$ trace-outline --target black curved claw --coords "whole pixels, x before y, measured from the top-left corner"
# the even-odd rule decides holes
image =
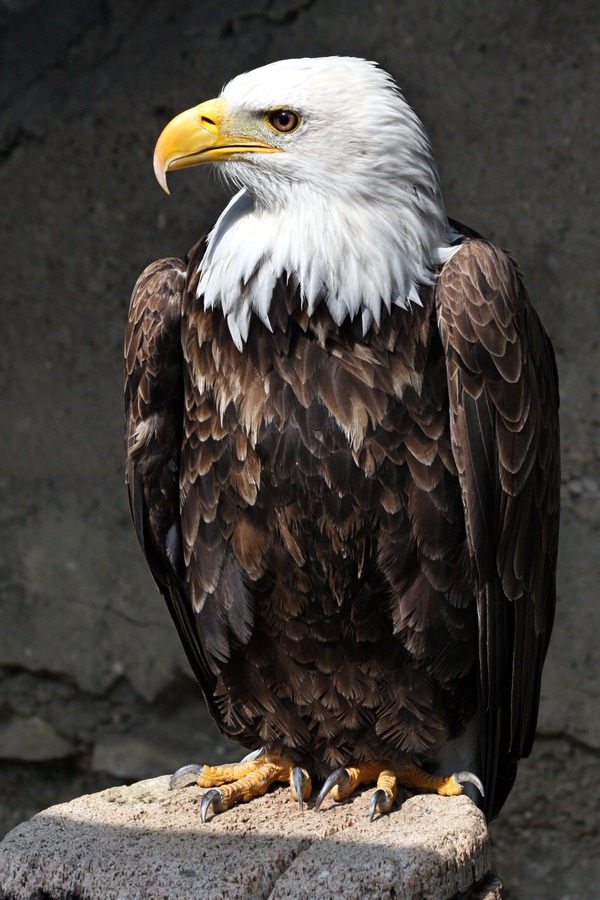
[[[333,772],[327,779],[323,785],[316,799],[314,810],[318,811],[323,801],[336,784],[343,788],[348,783],[349,775],[347,771],[344,767],[340,767]]]
[[[222,793],[216,788],[212,788],[204,795],[201,802],[200,813],[201,823],[206,824],[206,817],[211,806],[213,806],[213,812],[218,812],[219,811],[217,807],[222,799]]]
[[[297,766],[292,769],[291,778],[292,782],[297,798],[300,812],[303,812],[304,806],[303,795],[303,791],[306,780],[302,768]]]
[[[183,783],[187,784],[196,783],[198,778],[203,772],[204,766],[197,764],[190,764],[181,767],[174,772],[169,781],[169,790],[171,790],[182,785]]]
[[[373,794],[371,798],[370,804],[369,817],[369,822],[373,822],[375,816],[377,812],[377,807],[382,803],[387,802],[387,796],[386,792],[382,789],[377,789]]]
[[[458,784],[471,783],[476,787],[480,793],[482,798],[485,797],[484,787],[480,779],[474,773],[467,771],[453,773],[453,778]]]

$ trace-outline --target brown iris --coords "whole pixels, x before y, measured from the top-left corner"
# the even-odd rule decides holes
[[[294,111],[287,109],[278,109],[269,113],[268,120],[269,124],[276,130],[282,133],[290,133],[297,129],[300,123],[300,116]]]

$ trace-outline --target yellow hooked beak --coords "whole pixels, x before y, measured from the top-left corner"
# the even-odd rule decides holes
[[[203,103],[191,109],[184,111],[169,122],[160,135],[155,148],[153,162],[155,175],[162,188],[168,193],[166,174],[170,171],[198,165],[203,163],[227,160],[239,154],[251,152],[279,152],[278,148],[247,135],[233,133],[225,115],[225,100],[221,97]]]

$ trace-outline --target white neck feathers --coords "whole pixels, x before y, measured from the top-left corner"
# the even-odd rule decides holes
[[[204,300],[205,308],[221,307],[233,339],[240,350],[247,339],[252,312],[270,329],[269,312],[275,282],[281,277],[294,275],[300,286],[302,304],[310,316],[323,301],[337,325],[361,315],[364,334],[374,320],[378,326],[383,306],[389,311],[392,305],[406,308],[411,303],[419,304],[419,285],[432,283],[431,270],[444,262],[453,252],[446,235],[441,235],[439,224],[434,228],[409,208],[403,219],[389,218],[385,209],[378,210],[346,204],[342,212],[319,198],[295,209],[259,210],[247,189],[242,189],[230,202],[219,218],[207,241],[197,292]]]

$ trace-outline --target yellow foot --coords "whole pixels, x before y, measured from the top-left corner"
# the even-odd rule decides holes
[[[283,757],[276,755],[262,755],[255,758],[250,757],[239,763],[214,766],[201,766],[195,765],[185,766],[175,772],[169,783],[170,790],[193,778],[200,787],[210,788],[202,799],[200,812],[201,820],[204,824],[210,807],[216,813],[225,811],[238,802],[247,802],[266,793],[272,784],[279,782],[289,782],[293,796],[302,811],[304,802],[310,796],[312,788],[310,777],[305,769],[293,765]]]
[[[459,772],[446,776],[433,776],[414,764],[410,763],[392,768],[382,763],[362,763],[357,766],[336,769],[325,782],[316,799],[315,810],[319,809],[324,799],[330,794],[333,800],[338,802],[351,796],[359,785],[376,783],[376,789],[371,798],[369,819],[372,821],[376,813],[382,814],[390,811],[396,798],[399,784],[418,791],[436,793],[446,796],[460,795],[463,791],[463,783],[473,783],[484,797],[484,788],[479,778],[471,772]]]

